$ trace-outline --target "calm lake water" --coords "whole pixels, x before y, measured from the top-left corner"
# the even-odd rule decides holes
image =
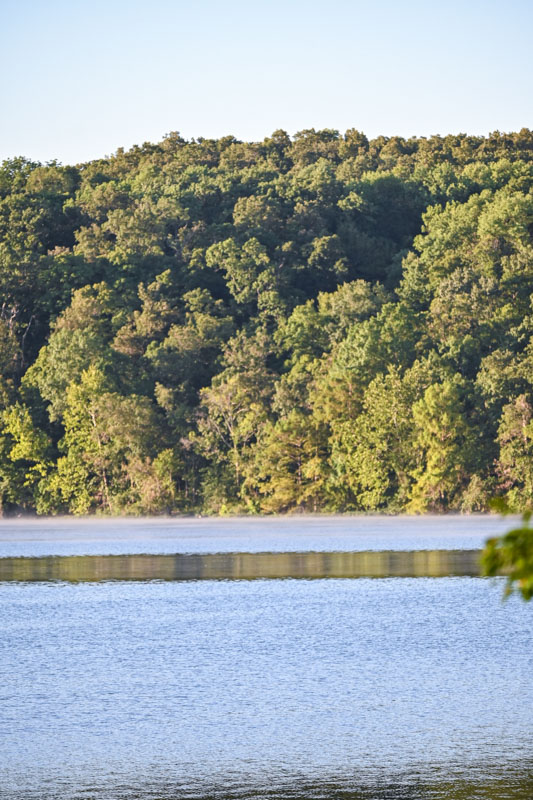
[[[533,608],[514,597],[502,604],[502,581],[468,577],[476,553],[486,537],[507,529],[510,523],[494,517],[394,518],[299,518],[279,520],[11,521],[0,523],[0,754],[2,800],[143,800],[251,798],[369,800],[530,800],[533,796],[533,717],[532,652]],[[323,577],[336,574],[363,574],[361,563],[385,576],[388,568],[422,577]],[[293,577],[251,580],[256,569]],[[196,565],[182,580],[175,564]]]

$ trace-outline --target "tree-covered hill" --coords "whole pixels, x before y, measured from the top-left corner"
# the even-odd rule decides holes
[[[35,510],[39,513],[137,513],[226,512],[483,510],[491,496],[502,495],[515,508],[533,503],[533,133],[525,129],[515,134],[369,140],[359,131],[305,130],[291,138],[281,130],[258,144],[233,139],[185,141],[178,135],[80,166],[42,165],[20,158],[4,162],[0,171],[0,503],[5,511]]]

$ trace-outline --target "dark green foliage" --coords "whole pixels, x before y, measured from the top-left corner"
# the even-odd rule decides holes
[[[283,130],[256,144],[230,138],[187,141],[173,132],[157,145],[146,144],[76,168],[12,158],[0,168],[0,500],[4,510],[21,508],[46,513],[269,512],[299,510],[483,510],[492,494],[502,495],[514,509],[533,503],[533,135],[529,130],[486,137],[378,138],[369,142],[362,132],[307,129],[290,138]]]

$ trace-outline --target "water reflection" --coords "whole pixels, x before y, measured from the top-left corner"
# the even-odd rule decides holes
[[[299,781],[292,785],[276,788],[265,788],[240,792],[224,790],[215,790],[200,797],[196,795],[197,800],[274,800],[530,800],[533,796],[533,777],[525,778],[506,771],[505,776],[497,779],[486,777],[477,781],[464,777],[459,778],[455,781],[437,779],[433,782],[415,775],[402,777],[396,780],[387,780],[365,783],[354,783],[350,786],[350,781],[320,781],[315,782]],[[159,800],[175,800],[186,797],[180,790],[166,794],[157,793]],[[129,796],[141,800],[148,800],[145,794]]]
[[[412,551],[313,552],[182,554],[152,554],[22,557],[0,558],[0,581],[56,581],[77,582],[162,580],[167,581],[208,580],[240,580],[298,578],[312,579],[335,578],[353,578],[480,576],[480,550],[418,550]]]
[[[533,778],[531,774],[531,765],[523,764],[502,766],[500,770],[493,767],[488,773],[482,769],[472,769],[473,774],[467,775],[459,770],[456,776],[439,777],[439,768],[435,769],[435,778],[429,779],[426,775],[406,774],[373,779],[340,777],[320,780],[310,780],[302,777],[277,783],[276,779],[261,786],[247,783],[245,776],[240,776],[240,783],[233,778],[222,778],[211,785],[206,781],[202,783],[170,781],[134,787],[124,783],[112,787],[94,785],[90,788],[81,788],[48,792],[41,788],[38,793],[26,790],[24,794],[9,794],[9,800],[73,800],[134,800],[530,800],[533,796]]]

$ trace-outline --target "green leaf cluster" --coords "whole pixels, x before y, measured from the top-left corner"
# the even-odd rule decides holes
[[[533,596],[533,529],[530,524],[531,516],[531,511],[525,511],[522,516],[522,524],[500,537],[495,537],[488,540],[483,551],[482,562],[484,573],[489,576],[494,576],[500,573],[507,574],[505,596],[509,596],[515,589],[528,602]],[[501,502],[495,506],[505,513],[509,513],[509,508],[505,502]]]

